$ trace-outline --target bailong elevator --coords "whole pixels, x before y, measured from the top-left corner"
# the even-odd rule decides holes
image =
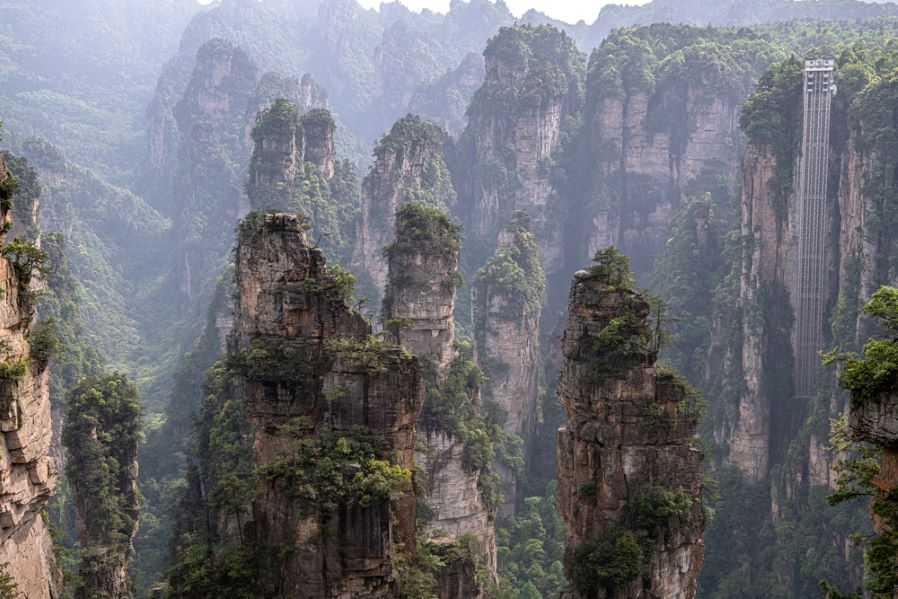
[[[801,151],[798,173],[798,262],[796,274],[797,309],[795,316],[795,351],[794,374],[795,392],[798,397],[811,397],[814,393],[814,376],[820,361],[818,353],[822,348],[827,286],[826,242],[827,232],[827,190],[831,101],[836,89],[833,79],[834,59],[815,58],[805,61],[803,104],[803,125]]]

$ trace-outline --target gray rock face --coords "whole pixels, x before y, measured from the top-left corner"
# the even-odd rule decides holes
[[[362,184],[361,196],[362,212],[357,228],[357,239],[351,262],[352,272],[366,275],[373,287],[372,300],[372,314],[379,315],[380,300],[386,289],[388,270],[387,260],[382,253],[385,247],[393,241],[396,211],[405,202],[417,199],[445,209],[453,208],[456,199],[450,176],[442,154],[446,136],[436,125],[408,115],[394,124],[389,134],[382,139],[375,151],[375,162]]]
[[[883,394],[876,398],[858,405],[852,405],[849,414],[849,420],[852,436],[859,441],[864,441],[888,448],[898,448],[898,398],[893,394]]]
[[[384,304],[385,321],[404,319],[409,326],[398,328],[398,336],[403,346],[410,348],[416,356],[430,364],[426,384],[438,388],[444,384],[456,355],[454,332],[455,287],[458,276],[458,227],[450,222],[447,215],[435,215],[429,208],[410,204],[397,217],[396,242],[388,248],[389,281]],[[432,515],[423,531],[442,545],[454,544],[464,535],[472,535],[477,539],[483,559],[492,575],[496,574],[496,553],[493,514],[485,502],[479,484],[481,470],[467,465],[464,442],[434,423],[426,422],[418,427],[419,450],[415,459],[427,475],[423,482],[427,506]],[[470,581],[450,581],[447,573],[442,573],[441,593],[450,593],[450,589],[477,587]],[[467,569],[461,567],[455,573],[461,577]],[[439,599],[448,599],[454,595],[441,594]],[[481,597],[480,590],[468,597]],[[428,399],[439,395],[428,394]]]
[[[646,535],[656,540],[643,544],[644,574],[615,589],[598,588],[594,594],[582,593],[572,586],[563,596],[574,598],[692,598],[696,591],[696,580],[702,565],[704,517],[700,503],[702,453],[691,445],[697,431],[697,416],[688,410],[685,387],[673,376],[655,369],[655,353],[648,348],[648,304],[635,292],[612,284],[600,274],[576,277],[570,294],[569,317],[563,340],[564,362],[558,393],[567,413],[566,423],[558,432],[558,485],[556,504],[567,526],[566,547],[572,551],[585,541],[602,539],[617,527],[632,529],[639,540]],[[688,498],[688,513],[655,522],[650,530],[632,519],[637,499],[660,486]],[[625,351],[603,343],[612,333],[630,347]]]
[[[6,573],[11,576],[19,594],[30,599],[50,599],[60,596],[62,580],[52,550],[52,541],[46,522],[40,515],[56,488],[57,468],[51,456],[52,427],[47,368],[31,359],[28,337],[35,315],[34,302],[12,263],[7,258],[0,258],[0,284],[4,290],[0,303],[0,343],[4,348],[3,362],[21,360],[29,365],[28,373],[20,379],[0,382],[0,490],[0,564],[6,564]],[[0,184],[8,177],[8,171],[0,154]],[[7,220],[11,216],[4,211],[0,220]]]
[[[297,217],[286,214],[268,214],[240,230],[237,254],[237,307],[231,355],[262,347],[271,353],[263,364],[274,364],[274,370],[258,373],[250,369],[236,381],[242,391],[253,430],[253,464],[259,468],[278,459],[285,447],[282,426],[301,421],[304,438],[314,441],[326,429],[351,438],[361,426],[382,441],[378,457],[410,471],[414,461],[415,425],[422,403],[423,386],[417,360],[398,347],[377,350],[370,362],[353,354],[352,343],[365,343],[371,326],[348,306],[345,293],[326,268],[322,251],[311,246]],[[395,590],[392,563],[396,543],[415,547],[415,497],[409,492],[394,500],[366,505],[342,505],[324,520],[314,506],[300,504],[278,480],[267,479],[252,505],[252,521],[248,526],[262,555],[260,597],[283,595],[321,599],[360,597],[375,599],[392,597]],[[346,343],[346,349],[334,349],[330,343]]]

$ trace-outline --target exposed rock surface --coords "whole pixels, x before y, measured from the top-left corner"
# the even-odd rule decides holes
[[[352,271],[368,278],[364,283],[370,286],[374,314],[378,314],[380,299],[385,291],[387,280],[387,262],[382,253],[384,248],[393,240],[396,211],[402,204],[411,200],[418,200],[449,210],[455,205],[456,195],[443,155],[447,137],[436,125],[413,116],[407,116],[395,123],[388,134],[381,139],[374,153],[376,161],[363,181],[361,195],[362,211],[357,228],[356,243],[351,263]]]
[[[417,361],[398,347],[372,348],[373,355],[364,354],[371,327],[360,314],[348,307],[345,292],[325,266],[323,252],[310,244],[298,218],[287,214],[255,214],[253,222],[241,225],[236,258],[237,307],[231,356],[244,356],[243,374],[237,377],[237,388],[242,390],[253,435],[253,463],[257,468],[273,464],[288,446],[283,434],[288,423],[300,438],[313,441],[328,430],[352,440],[361,426],[381,440],[378,457],[409,471],[414,465],[415,423],[422,403],[423,385]],[[392,560],[396,542],[413,548],[415,536],[415,500],[410,490],[396,500],[362,505],[341,503],[333,513],[324,517],[321,506],[304,504],[293,495],[288,483],[268,477],[253,502],[252,521],[245,529],[262,556],[258,597],[285,595],[314,598],[391,597],[394,591]],[[263,351],[262,362],[254,362],[253,351]]]
[[[396,216],[396,240],[387,248],[389,279],[384,305],[384,319],[387,329],[397,335],[403,346],[410,348],[426,365],[426,384],[432,387],[426,395],[428,401],[452,401],[437,391],[448,384],[447,378],[455,360],[465,360],[456,353],[454,334],[455,295],[458,273],[459,229],[441,210],[416,202],[402,206]],[[454,544],[463,535],[473,535],[477,540],[485,562],[494,577],[496,572],[496,554],[493,515],[485,500],[479,483],[481,468],[472,467],[467,460],[465,444],[438,419],[429,416],[442,412],[443,406],[425,406],[425,416],[419,426],[419,449],[415,458],[427,476],[423,482],[427,505],[431,515],[424,530],[442,545]],[[469,401],[478,402],[479,388],[468,389],[472,396]],[[449,584],[451,588],[465,587],[465,581]],[[467,569],[460,567],[456,572],[462,576]],[[440,595],[441,599],[449,599],[450,595]]]
[[[650,308],[642,297],[629,289],[627,281],[601,264],[577,273],[570,294],[569,317],[563,340],[565,360],[557,394],[567,411],[566,423],[558,432],[558,489],[555,502],[567,526],[566,548],[574,552],[585,543],[605,540],[620,530],[630,531],[641,544],[643,555],[642,576],[634,576],[627,583],[592,582],[592,590],[582,588],[582,581],[565,591],[567,597],[650,598],[692,598],[703,559],[702,532],[705,520],[700,503],[702,453],[691,445],[697,429],[697,416],[689,411],[687,390],[675,375],[657,370],[646,320]],[[639,503],[659,488],[679,496],[685,504],[679,514],[644,521]]]
[[[279,187],[292,184],[306,169],[306,162],[311,163],[324,179],[334,176],[333,136],[336,124],[327,110],[315,110],[301,116],[297,107],[288,101],[280,99],[275,101],[271,108],[261,114],[253,131],[255,145],[250,164],[247,192],[253,210],[261,210],[273,208],[286,208],[291,198],[275,191]]]
[[[478,54],[472,53],[467,55],[458,67],[433,82],[417,87],[410,101],[409,109],[412,114],[417,114],[436,123],[452,136],[458,136],[467,124],[466,111],[471,99],[484,80],[484,68],[482,59]]]
[[[61,574],[57,568],[52,550],[53,545],[46,521],[41,514],[56,487],[56,468],[50,457],[52,434],[47,365],[31,359],[28,337],[35,314],[35,304],[26,278],[30,278],[30,270],[25,276],[9,258],[0,258],[0,279],[4,292],[0,298],[0,342],[3,346],[3,364],[5,372],[14,362],[28,364],[28,371],[21,377],[6,376],[0,383],[0,431],[4,440],[0,452],[0,562],[17,586],[17,593],[30,599],[48,599],[61,595]],[[0,220],[7,223],[11,216],[11,178],[0,154]],[[1,244],[6,234],[0,234]]]
[[[530,228],[529,218],[525,212],[517,212],[499,235],[497,252],[478,274],[472,289],[472,306],[475,335],[475,361],[489,365],[488,379],[484,387],[484,395],[499,406],[504,417],[503,428],[506,434],[532,441],[535,432],[537,413],[539,358],[538,346],[542,295],[545,284],[537,247]],[[516,473],[510,468],[498,462],[494,465],[502,478],[503,512],[508,513],[514,510],[517,494]]]
[[[671,130],[652,131],[650,109],[652,98],[650,92],[638,89],[629,91],[622,97],[604,94],[600,86],[590,82],[585,118],[591,141],[600,150],[594,153],[592,173],[598,182],[591,193],[596,199],[587,218],[593,219],[586,250],[590,252],[613,245],[634,258],[634,269],[639,276],[651,270],[653,261],[664,246],[673,212],[694,181],[709,174],[727,179],[730,190],[736,188],[737,180],[731,175],[738,170],[742,141],[738,127],[739,101],[708,83],[700,82],[688,86],[682,118],[689,120],[689,130],[685,140],[672,140]],[[654,110],[674,110],[666,106]]]
[[[573,42],[568,36],[553,28],[525,26],[502,28],[484,50],[485,81],[474,97],[469,110],[470,121],[459,143],[462,156],[457,175],[463,201],[466,230],[492,247],[503,224],[514,210],[525,210],[530,214],[545,270],[550,274],[560,269],[563,258],[562,217],[557,212],[561,205],[553,194],[550,163],[559,143],[563,117],[573,114],[580,104],[580,73],[583,68],[582,59]],[[552,75],[541,79],[548,69]]]

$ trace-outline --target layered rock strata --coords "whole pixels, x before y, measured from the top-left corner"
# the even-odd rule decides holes
[[[567,528],[568,576],[572,583],[563,596],[574,598],[692,598],[696,592],[696,580],[703,561],[702,532],[705,520],[700,502],[702,453],[692,445],[697,431],[697,416],[690,407],[694,397],[679,375],[655,367],[656,357],[647,320],[650,305],[632,289],[628,262],[612,251],[596,256],[599,264],[577,273],[571,289],[568,321],[562,342],[565,360],[557,395],[566,409],[566,423],[558,432],[558,488],[555,502]],[[669,499],[678,508],[664,511],[657,507]]]
[[[470,360],[456,352],[454,333],[455,296],[458,273],[459,227],[451,222],[445,212],[417,201],[401,206],[396,216],[396,239],[387,249],[389,280],[383,308],[385,328],[425,364],[427,392],[425,402],[437,402],[442,405],[426,404],[419,428],[419,449],[415,458],[427,476],[423,481],[429,518],[423,531],[443,547],[451,546],[466,534],[475,537],[484,562],[494,577],[496,572],[496,556],[493,514],[483,496],[480,478],[486,471],[470,463],[464,442],[453,428],[455,418],[479,417],[479,387],[468,384],[460,391],[448,377]],[[460,579],[456,584],[444,579],[440,587],[453,588],[472,584]],[[455,406],[459,390],[472,406]],[[467,569],[476,570],[474,561],[467,566],[453,569],[461,577]],[[455,596],[441,591],[441,599]],[[480,597],[481,590],[470,597]]]
[[[502,28],[484,50],[485,82],[475,94],[468,112],[470,121],[459,143],[461,156],[458,177],[463,201],[466,230],[491,246],[503,224],[514,210],[526,210],[531,216],[543,263],[547,273],[561,269],[564,245],[561,235],[561,204],[554,195],[551,175],[553,155],[559,146],[563,118],[574,114],[580,103],[580,77],[585,66],[572,38],[552,27],[523,25]]]
[[[487,365],[488,377],[484,387],[484,396],[498,405],[503,415],[502,427],[506,435],[524,440],[533,438],[536,429],[538,389],[539,355],[538,349],[542,298],[545,283],[538,252],[527,213],[517,211],[499,235],[497,252],[479,272],[471,289],[473,322],[475,333],[474,356],[477,363]],[[501,490],[505,500],[502,510],[506,514],[513,511],[517,494],[517,472],[498,460],[494,465],[502,479]]]
[[[365,277],[373,299],[373,313],[377,314],[380,300],[386,288],[388,267],[382,251],[393,240],[396,212],[403,203],[416,200],[445,209],[454,208],[456,196],[444,157],[444,146],[448,141],[446,135],[434,124],[410,115],[395,123],[388,134],[380,140],[374,152],[375,162],[362,184],[361,199],[361,217],[357,225],[356,242],[351,264],[353,271]]]
[[[242,391],[253,437],[253,466],[266,474],[252,503],[252,521],[243,528],[260,555],[258,597],[289,595],[313,598],[357,597],[382,598],[395,596],[393,560],[397,546],[414,548],[416,501],[409,485],[415,450],[415,424],[422,404],[423,384],[417,360],[398,346],[388,346],[370,336],[370,324],[349,306],[345,278],[326,267],[322,251],[310,245],[299,218],[291,214],[251,214],[240,228],[236,257],[237,311],[229,354],[237,367],[236,388]],[[330,438],[336,438],[338,454],[355,456],[368,442],[375,454],[367,458],[337,457],[337,470],[350,473],[332,497],[323,490],[293,487],[302,481],[278,467],[301,446],[327,452]],[[362,481],[376,459],[404,473],[409,486],[402,491],[357,502],[348,480]],[[325,467],[316,461],[293,464],[297,468]],[[312,505],[307,499],[310,492],[318,499]]]
[[[0,451],[0,563],[21,596],[37,599],[48,599],[61,596],[61,574],[56,565],[52,549],[53,545],[43,511],[56,487],[56,468],[50,456],[52,435],[51,408],[46,364],[32,358],[29,335],[35,316],[34,287],[38,282],[31,279],[31,267],[15,256],[7,255],[0,259],[0,279],[3,289],[0,299],[0,344],[2,351],[0,390],[0,431],[3,441]],[[0,154],[0,219],[5,224],[0,239],[1,244],[11,223],[12,206],[15,184]]]

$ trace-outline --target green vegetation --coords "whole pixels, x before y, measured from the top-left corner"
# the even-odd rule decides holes
[[[532,496],[524,499],[516,514],[500,520],[497,524],[497,552],[500,582],[499,599],[532,599],[557,597],[566,582],[563,564],[564,548],[564,523],[555,508],[554,501],[556,482],[550,481],[541,496]]]
[[[18,277],[22,284],[26,286],[30,284],[32,277],[35,273],[46,274],[47,271],[45,265],[47,258],[47,254],[43,251],[36,247],[30,242],[21,238],[17,238],[2,247],[2,255],[12,262]]]
[[[30,357],[40,364],[45,365],[52,359],[58,356],[64,349],[59,334],[55,319],[47,318],[33,326],[29,335],[30,351]]]
[[[372,375],[385,374],[389,369],[389,362],[392,356],[401,356],[405,359],[409,359],[412,355],[407,350],[389,343],[380,336],[370,335],[363,339],[349,339],[329,340],[325,342],[325,350],[332,355],[336,355],[350,364],[363,368]]]
[[[680,488],[669,488],[663,485],[656,484],[640,495],[636,499],[631,505],[633,518],[637,527],[644,530],[656,531],[667,518],[675,517],[685,523],[691,522],[694,500],[687,490]]]
[[[360,195],[354,167],[350,162],[335,160],[333,177],[329,180],[324,179],[316,168],[305,165],[295,165],[295,172],[286,170],[284,152],[301,152],[308,141],[304,128],[304,123],[317,134],[332,135],[334,125],[333,118],[327,111],[315,110],[300,117],[298,107],[287,100],[279,99],[258,115],[253,132],[255,144],[249,167],[250,174],[245,189],[255,211],[278,211],[305,215],[309,222],[312,239],[327,240],[323,246],[329,257],[339,262],[347,262],[352,250],[355,231],[355,220],[360,208]],[[262,143],[267,139],[275,139],[275,150]],[[293,155],[287,161],[297,160],[298,156]]]
[[[645,557],[643,551],[632,532],[617,528],[612,528],[600,539],[592,539],[584,541],[565,556],[565,566],[567,574],[579,592],[585,594],[594,594],[602,588],[611,593],[623,588],[641,575],[645,566]]]
[[[613,246],[602,250],[598,250],[592,259],[596,264],[589,267],[589,272],[593,275],[599,277],[609,285],[614,288],[631,288],[635,285],[635,281],[631,267],[629,257],[620,253]]]
[[[8,572],[8,564],[0,564],[0,599],[18,599],[19,595],[17,585],[12,577]]]
[[[501,295],[510,305],[512,309],[503,314],[510,320],[516,320],[523,313],[532,315],[540,309],[545,286],[545,278],[539,257],[538,248],[531,227],[529,215],[523,211],[515,211],[504,230],[513,235],[513,244],[498,249],[495,253],[477,273],[475,281],[476,285],[489,288],[493,293]]]
[[[886,338],[873,338],[864,345],[860,358],[847,354],[837,354],[835,349],[827,355],[825,364],[839,359],[843,365],[839,378],[839,385],[851,392],[853,405],[858,408],[866,401],[885,401],[880,395],[893,389],[898,379],[898,288],[885,286],[875,292],[871,299],[863,308],[863,313],[875,320],[887,330],[890,336]]]
[[[270,485],[283,487],[290,498],[309,514],[331,514],[339,507],[359,506],[364,507],[396,500],[411,490],[411,472],[380,458],[383,453],[383,441],[365,430],[358,430],[346,436],[322,430],[310,437],[308,421],[297,419],[280,426],[279,433],[286,441],[285,449],[272,461],[260,467],[256,474]]]
[[[411,201],[400,206],[396,213],[396,240],[384,249],[384,254],[389,258],[394,258],[415,253],[438,255],[451,264],[455,261],[460,248],[460,225],[453,223],[445,210],[419,201]]]
[[[483,53],[487,61],[498,60],[506,67],[522,74],[510,80],[499,80],[496,85],[486,84],[475,93],[467,113],[478,118],[487,118],[494,116],[505,119],[537,110],[543,110],[571,89],[579,89],[585,68],[585,61],[572,39],[565,33],[550,25],[533,25],[525,24],[512,27],[503,27],[489,42]]]
[[[28,375],[29,371],[28,364],[25,360],[19,359],[7,359],[0,363],[0,380],[10,382],[15,382],[21,380]]]
[[[108,571],[124,565],[129,555],[133,536],[136,531],[139,512],[139,498],[134,478],[140,429],[140,406],[136,386],[120,373],[83,378],[67,397],[66,416],[62,434],[62,441],[67,453],[66,474],[74,504],[82,520],[79,538],[83,552],[79,571],[81,579],[78,593],[90,597],[95,593],[101,597],[106,591],[102,586],[109,576]]]

